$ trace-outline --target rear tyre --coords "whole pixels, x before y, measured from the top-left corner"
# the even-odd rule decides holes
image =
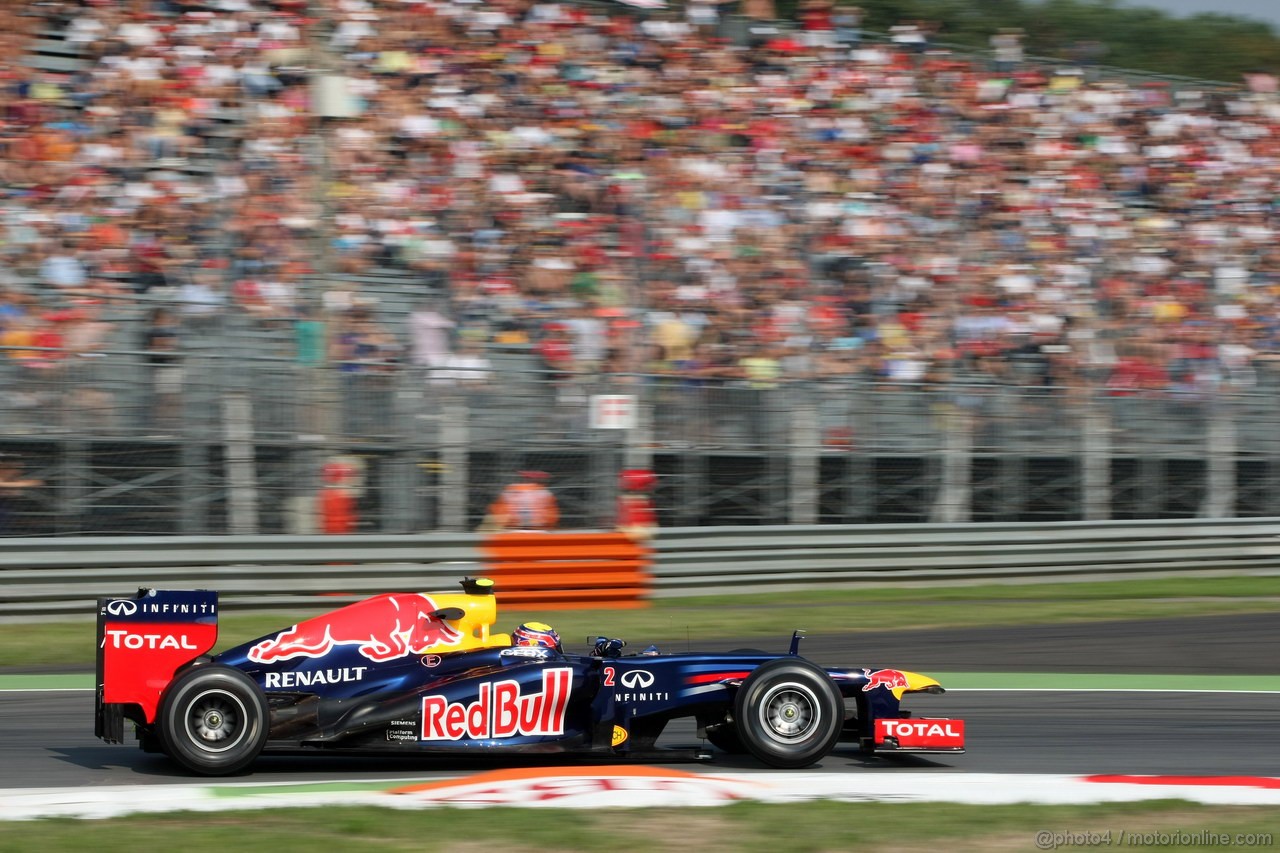
[[[838,689],[821,667],[799,658],[774,659],[757,667],[744,682],[735,699],[735,718],[737,733],[747,751],[765,764],[782,769],[795,769],[809,766],[824,757],[835,747],[840,735],[844,718],[843,700]]]
[[[164,751],[164,746],[162,740],[154,729],[150,727],[145,727],[138,730],[137,737],[140,749],[145,753],[152,754],[162,754]]]
[[[269,713],[265,698],[255,682],[238,670],[223,666],[205,666],[185,671],[168,687],[156,724],[166,753],[185,768],[201,775],[225,775],[235,773],[250,765],[264,748],[267,739]]]

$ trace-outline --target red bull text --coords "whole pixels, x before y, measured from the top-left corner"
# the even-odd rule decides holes
[[[520,684],[513,680],[480,684],[476,701],[469,704],[452,703],[442,696],[425,696],[422,701],[422,741],[457,741],[465,738],[479,740],[535,735],[563,736],[566,710],[571,686],[572,670],[568,668],[543,670],[541,693],[522,695]]]
[[[248,653],[249,661],[267,663],[300,657],[317,658],[325,656],[337,645],[357,645],[361,655],[375,662],[383,662],[425,652],[432,647],[457,645],[464,635],[447,623],[432,617],[437,608],[428,595],[415,593],[381,595],[300,623],[270,639],[257,644]]]

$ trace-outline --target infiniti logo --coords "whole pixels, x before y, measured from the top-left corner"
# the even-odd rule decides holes
[[[117,599],[109,602],[106,606],[107,613],[114,616],[129,616],[135,614],[137,610],[137,604],[131,600]]]
[[[624,673],[620,678],[620,681],[623,686],[633,689],[642,689],[647,688],[654,683],[655,677],[651,672],[643,670],[632,670]]]

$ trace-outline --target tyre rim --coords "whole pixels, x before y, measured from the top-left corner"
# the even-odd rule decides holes
[[[820,704],[815,693],[805,686],[792,683],[777,686],[767,691],[760,704],[760,718],[765,732],[775,741],[785,744],[792,744],[802,741],[810,735],[821,718]]]
[[[186,718],[186,729],[192,743],[207,752],[220,753],[235,748],[244,738],[247,732],[244,723],[248,716],[247,709],[241,698],[225,690],[206,690],[195,697],[188,707]]]

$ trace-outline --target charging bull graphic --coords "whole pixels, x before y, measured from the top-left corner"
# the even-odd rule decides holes
[[[432,647],[457,645],[463,636],[459,631],[434,615],[438,609],[429,596],[417,592],[380,595],[299,623],[273,638],[256,644],[247,655],[249,660],[259,663],[270,663],[300,657],[316,658],[325,656],[338,645],[357,645],[361,655],[375,662],[383,662],[425,652]]]
[[[880,669],[873,672],[864,667],[862,671],[869,681],[861,688],[864,692],[869,691],[877,687],[884,687],[889,689],[900,688],[905,688],[909,686],[908,679],[901,671],[893,669]]]

